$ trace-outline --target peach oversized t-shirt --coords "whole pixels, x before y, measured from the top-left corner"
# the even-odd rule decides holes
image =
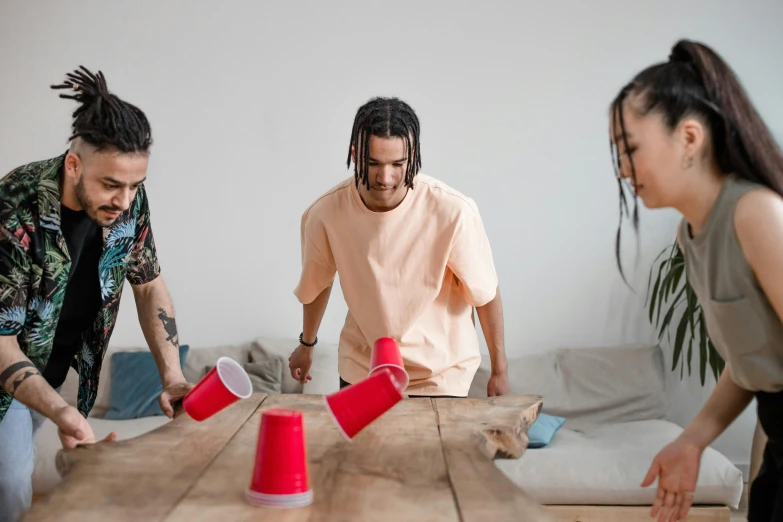
[[[333,282],[336,272],[349,310],[339,340],[339,374],[348,383],[354,383],[368,376],[371,348],[377,338],[391,337],[397,340],[410,381],[407,394],[466,396],[480,361],[478,338],[472,318],[472,307],[484,306],[495,297],[498,282],[490,246],[477,207],[473,201],[434,178],[419,174],[400,205],[391,211],[373,212],[366,208],[351,177],[322,196],[305,211],[301,220],[302,274],[294,293],[302,304],[309,304]]]

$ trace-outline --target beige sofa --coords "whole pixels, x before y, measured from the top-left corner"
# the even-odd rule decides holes
[[[654,497],[654,488],[642,489],[639,485],[655,453],[680,433],[682,428],[667,420],[668,402],[665,387],[663,360],[660,348],[654,344],[597,348],[560,349],[509,360],[509,377],[513,393],[537,393],[544,397],[543,413],[565,417],[567,421],[547,447],[528,450],[520,460],[497,460],[497,467],[517,484],[544,504],[558,506],[563,520],[603,519],[604,514],[610,520],[643,520]],[[336,345],[322,342],[318,345],[311,375],[313,379],[302,387],[287,374],[287,357],[298,342],[294,339],[259,339],[244,345],[190,349],[185,369],[186,379],[195,383],[220,356],[228,356],[243,363],[281,357],[280,391],[284,393],[328,394],[339,389]],[[709,449],[704,455],[694,502],[702,505],[737,506],[743,488],[742,473],[717,451]],[[102,373],[100,392],[89,421],[98,438],[117,430],[120,439],[133,438],[169,421],[163,416],[113,422],[102,418],[109,406],[110,372],[110,352]],[[45,494],[60,480],[53,463],[60,446],[54,425],[46,421],[37,439],[34,484],[35,495]],[[474,379],[470,397],[485,397],[489,366],[486,360]],[[68,401],[75,402],[76,376],[72,370],[62,392]],[[728,520],[728,509],[705,511],[705,520]]]

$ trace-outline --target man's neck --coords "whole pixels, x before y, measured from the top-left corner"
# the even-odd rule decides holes
[[[84,210],[79,202],[74,185],[65,174],[63,171],[60,177],[60,189],[61,195],[60,200],[62,205],[72,210],[77,211]]]

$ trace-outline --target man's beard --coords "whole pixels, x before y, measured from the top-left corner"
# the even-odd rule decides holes
[[[75,191],[76,197],[80,205],[90,219],[101,227],[106,227],[111,225],[117,219],[99,219],[98,210],[105,210],[111,212],[122,212],[122,209],[116,208],[112,206],[106,206],[96,207],[88,197],[83,182],[83,177],[80,178],[75,185]]]

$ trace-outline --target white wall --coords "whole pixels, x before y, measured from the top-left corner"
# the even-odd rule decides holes
[[[373,95],[399,95],[413,106],[422,120],[423,170],[473,197],[481,210],[495,254],[505,304],[507,351],[513,356],[563,345],[580,346],[655,339],[641,309],[650,260],[672,237],[676,216],[671,212],[644,212],[635,297],[623,287],[614,264],[614,238],[618,207],[607,139],[607,106],[619,87],[642,67],[665,58],[677,37],[699,38],[716,47],[735,68],[765,118],[779,134],[783,128],[783,106],[780,102],[783,3],[778,0],[747,2],[670,0],[644,4],[618,0],[555,2],[386,2],[235,2],[136,1],[132,2],[0,0],[0,171],[60,153],[65,148],[73,106],[48,88],[79,64],[105,71],[110,89],[144,109],[152,122],[155,140],[148,185],[153,213],[153,225],[163,269],[176,305],[181,340],[195,347],[246,340],[261,334],[296,337],[301,330],[301,308],[292,293],[299,274],[299,215],[313,199],[349,174],[344,163],[355,109]],[[734,461],[746,463],[754,419],[747,413],[717,445]],[[143,343],[129,291],[113,341],[121,345]],[[321,338],[336,340],[346,308],[337,291],[323,323]],[[683,423],[698,409],[704,396],[694,378],[677,397]],[[628,268],[633,272],[635,242],[628,233]]]

